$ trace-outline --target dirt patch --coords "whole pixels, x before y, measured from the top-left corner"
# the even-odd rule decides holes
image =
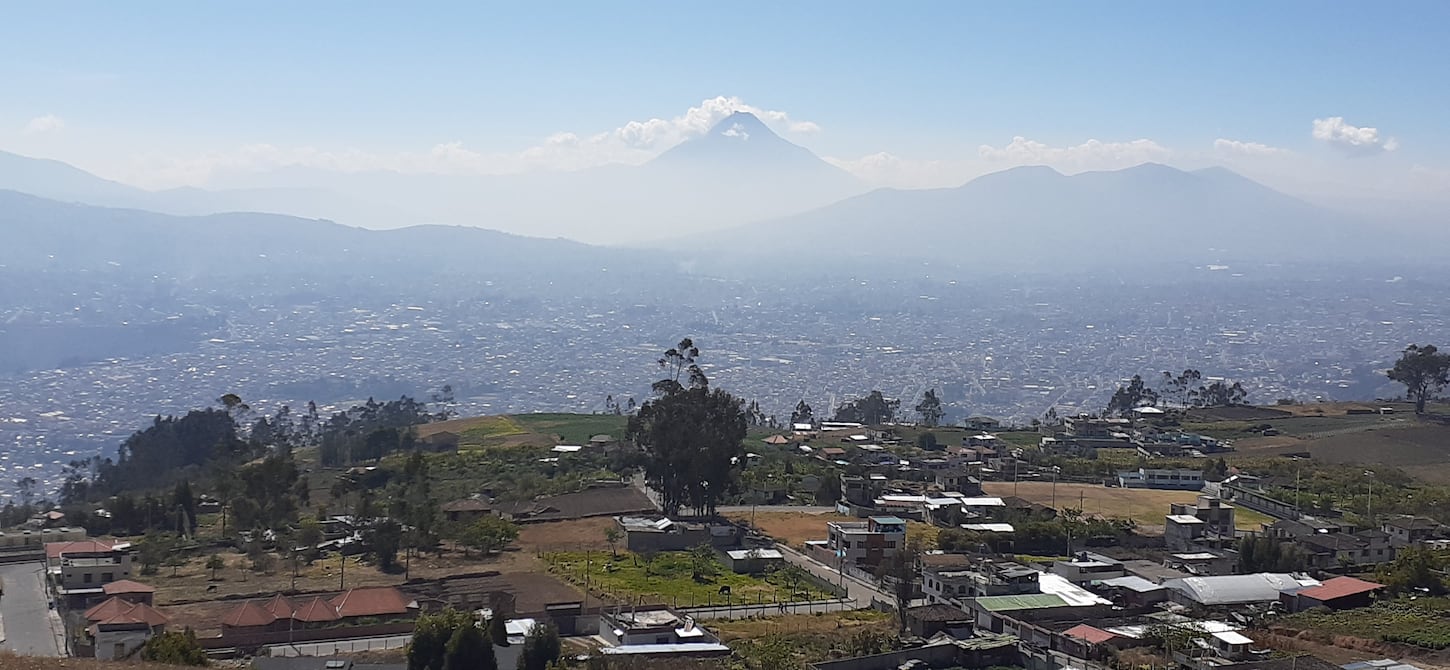
[[[1250,421],[1292,417],[1293,413],[1284,409],[1252,406],[1237,406],[1235,407],[1219,407],[1194,409],[1187,412],[1188,420],[1193,421],[1211,422],[1222,421]]]
[[[606,529],[618,526],[612,517],[596,517],[574,520],[547,522],[523,525],[517,543],[521,550],[533,553],[567,551],[609,551],[609,546],[605,538]],[[623,537],[616,546],[623,548]]]
[[[1058,508],[1075,508],[1080,505],[1087,516],[1105,518],[1131,518],[1140,524],[1140,530],[1162,525],[1172,503],[1190,503],[1196,500],[1198,491],[1172,491],[1145,489],[1128,489],[1090,484],[1058,483],[1056,487],[1055,503]],[[1036,503],[1050,506],[1054,506],[1053,483],[1035,481],[1031,482],[983,482],[985,493],[995,496],[1016,496]]]
[[[755,525],[765,534],[788,546],[799,549],[808,540],[825,540],[827,533],[826,524],[833,521],[860,521],[860,519],[829,513],[781,512],[759,512],[754,515]],[[752,515],[748,512],[727,515],[732,519],[748,524]]]

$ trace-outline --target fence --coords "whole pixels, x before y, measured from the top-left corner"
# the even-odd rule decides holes
[[[319,642],[267,646],[265,655],[276,657],[322,656],[338,654],[399,649],[406,647],[411,639],[411,635],[400,635],[389,637]]]
[[[685,608],[681,611],[695,618],[704,620],[778,616],[785,614],[813,614],[852,610],[857,608],[856,601],[850,598],[835,598],[825,600],[781,602],[757,605],[740,604],[724,606]]]

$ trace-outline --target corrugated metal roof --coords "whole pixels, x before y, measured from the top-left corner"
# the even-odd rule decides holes
[[[976,598],[975,602],[984,609],[991,612],[1037,609],[1043,609],[1068,606],[1068,602],[1057,595],[1051,594],[1026,594],[1022,595],[989,596]]]

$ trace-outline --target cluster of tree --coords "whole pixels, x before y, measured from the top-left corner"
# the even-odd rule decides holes
[[[637,403],[633,397],[628,397],[626,402],[622,404],[611,394],[606,396],[604,408],[604,413],[617,416],[634,413],[637,407]]]
[[[801,399],[792,411],[791,420],[791,424],[813,424],[815,419],[812,407],[806,403],[804,399]]]
[[[465,553],[470,549],[485,553],[500,551],[517,539],[519,532],[518,525],[499,517],[486,516],[470,523],[461,525],[450,530],[450,537],[457,543],[465,547]]]
[[[449,609],[439,612],[420,615],[417,620],[412,640],[407,648],[406,654],[408,670],[499,670],[494,647],[509,646],[502,616],[493,616],[486,622],[486,629],[478,627],[470,613]],[[557,628],[551,623],[542,623],[535,626],[526,637],[515,670],[544,670],[557,661],[563,651]]]
[[[764,427],[775,428],[778,424],[775,415],[767,415],[762,409],[757,401],[752,400],[745,406],[745,416],[748,427]]]
[[[1238,572],[1242,574],[1265,572],[1281,573],[1298,572],[1304,570],[1306,563],[1304,555],[1294,545],[1269,537],[1245,537],[1238,542]]]
[[[438,419],[439,415],[430,413],[427,405],[406,395],[397,400],[380,403],[371,398],[365,403],[335,414],[321,427],[317,442],[322,465],[331,467],[369,460],[376,461],[393,452],[411,450],[417,438],[412,427]]]
[[[642,450],[647,483],[660,494],[664,513],[672,515],[684,507],[701,514],[713,515],[720,500],[738,491],[739,462],[743,455],[742,442],[747,432],[747,419],[743,401],[720,389],[711,389],[707,378],[697,363],[699,351],[688,337],[666,352],[658,362],[668,375],[652,385],[656,397],[642,405],[628,423],[626,438]]]
[[[880,391],[873,390],[867,396],[844,402],[836,408],[833,420],[843,422],[851,422],[869,425],[878,425],[894,422],[900,405],[900,400],[885,398]]]
[[[1399,551],[1393,561],[1379,569],[1377,579],[1396,592],[1408,592],[1414,590],[1423,590],[1433,595],[1444,595],[1447,591],[1443,576],[1446,569],[1450,567],[1450,553],[1419,547],[1408,547]]]
[[[938,426],[944,414],[941,402],[934,389],[928,389],[914,409],[919,414],[921,424],[930,427]]]
[[[1450,382],[1450,354],[1440,352],[1435,345],[1412,345],[1405,349],[1393,367],[1387,371],[1387,376],[1392,380],[1405,385],[1407,399],[1415,403],[1416,414],[1424,414],[1426,402],[1433,397]]]
[[[1048,520],[1012,519],[1016,531],[1011,540],[1011,548],[1024,553],[1055,555],[1063,555],[1098,542],[1114,542],[1132,533],[1136,526],[1131,520],[1090,518],[1085,517],[1077,510],[1070,508],[1063,510],[1059,518]],[[941,550],[951,552],[980,551],[984,547],[993,552],[1007,549],[1002,538],[994,534],[956,529],[944,529],[938,534],[937,543]]]
[[[205,651],[200,645],[193,631],[189,628],[183,631],[171,631],[160,633],[147,640],[141,651],[141,659],[150,662],[173,665],[194,666],[208,666],[209,662]]]
[[[210,408],[188,412],[184,417],[156,416],[150,426],[129,436],[120,446],[116,460],[104,459],[97,465],[95,482],[67,481],[72,500],[77,495],[91,499],[113,495],[129,490],[143,490],[166,484],[184,469],[198,469],[219,461],[234,464],[247,461],[261,454],[265,448],[261,443],[245,440],[240,436],[233,414],[221,409]],[[68,480],[81,475],[79,466],[66,475]]]
[[[1238,382],[1229,383],[1223,380],[1216,380],[1206,385],[1201,384],[1203,376],[1200,371],[1189,369],[1177,375],[1166,371],[1161,374],[1165,384],[1161,393],[1148,386],[1140,375],[1134,375],[1125,386],[1121,385],[1116,389],[1105,411],[1110,414],[1124,414],[1136,408],[1157,405],[1166,397],[1176,399],[1179,407],[1226,407],[1244,404],[1247,399],[1247,390]]]

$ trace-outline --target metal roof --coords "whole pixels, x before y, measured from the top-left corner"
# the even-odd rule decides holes
[[[1162,585],[1183,594],[1191,600],[1202,605],[1221,605],[1276,601],[1281,593],[1298,591],[1302,588],[1319,585],[1318,581],[1306,578],[1301,580],[1290,574],[1258,573],[1260,574],[1194,577],[1166,580]]]
[[[1055,594],[1025,594],[1021,595],[989,596],[976,598],[975,602],[984,609],[991,612],[1038,609],[1043,609],[1068,606],[1067,601]]]

